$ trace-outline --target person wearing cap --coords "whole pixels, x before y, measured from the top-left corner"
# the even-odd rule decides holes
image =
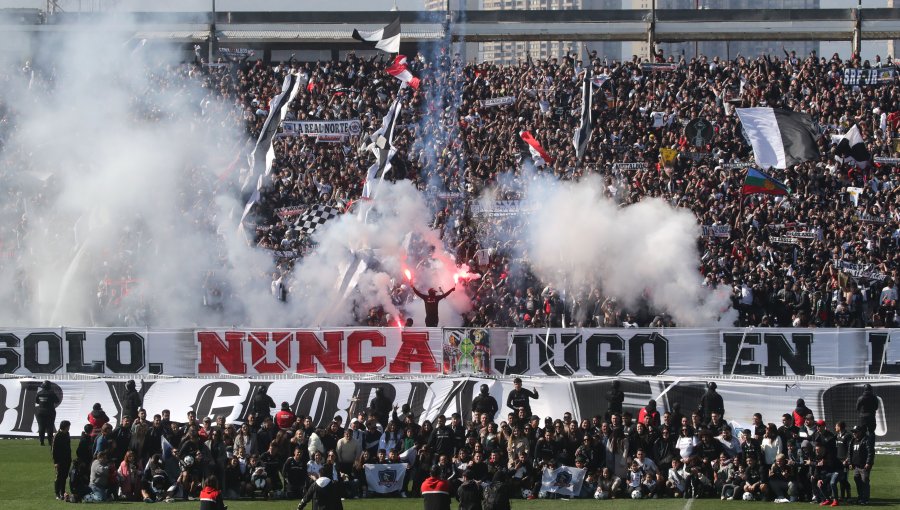
[[[536,389],[528,390],[522,388],[522,382],[521,378],[517,377],[513,380],[514,388],[509,394],[507,400],[507,407],[516,411],[523,408],[525,416],[530,416],[532,413],[530,405],[530,399],[539,399],[539,395]]]
[[[126,388],[122,400],[122,414],[130,416],[132,418],[137,418],[139,409],[142,407],[142,400],[136,388],[135,381],[130,379],[126,384]]]
[[[876,422],[875,416],[879,407],[879,399],[875,394],[871,384],[865,384],[863,391],[857,401],[856,407],[858,414],[860,426],[869,434],[874,441]]]
[[[296,416],[290,408],[289,404],[286,401],[281,403],[281,407],[275,416],[275,423],[278,429],[285,430],[291,428],[296,420]]]
[[[720,418],[724,419],[725,413],[723,397],[717,393],[717,384],[714,382],[710,382],[705,393],[701,396],[698,410],[704,422],[709,422],[711,418],[711,414],[715,412]]]
[[[874,462],[874,444],[866,430],[858,425],[853,427],[852,432],[853,437],[850,444],[850,452],[849,457],[846,463],[850,469],[854,471],[854,481],[856,485],[858,497],[857,503],[861,505],[865,505],[869,503],[870,489],[870,480],[871,472]]]
[[[450,510],[450,493],[451,487],[449,483],[442,478],[442,470],[440,466],[434,465],[431,468],[429,477],[425,479],[421,486],[421,493],[423,498],[424,510]]]
[[[486,415],[489,421],[494,421],[495,415],[499,408],[496,400],[489,392],[489,388],[487,384],[481,384],[479,395],[474,398],[472,402],[472,412],[481,415]]]
[[[60,400],[53,388],[49,380],[45,380],[41,385],[35,397],[35,403],[37,407],[35,415],[38,425],[38,435],[41,447],[43,446],[45,435],[47,436],[50,446],[53,447],[53,437],[55,433],[55,426],[56,408],[59,404]]]

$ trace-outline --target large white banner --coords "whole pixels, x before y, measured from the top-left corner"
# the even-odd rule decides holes
[[[0,374],[15,374],[19,375],[75,373],[84,374],[163,374],[190,375],[195,372],[194,334],[192,330],[166,330],[78,328],[23,328],[19,329],[0,329]]]
[[[628,329],[527,329],[509,331],[506,348],[493,341],[491,347],[493,373],[504,376],[521,375],[560,377],[585,376],[693,376],[740,375],[763,376],[827,376],[846,377],[872,375],[900,374],[900,340],[900,330],[826,329],[799,329],[781,328],[751,329]]]
[[[876,329],[805,329],[775,328],[753,329],[521,329],[357,328],[270,330],[185,329],[177,330],[113,328],[0,328],[0,373],[24,376],[47,374],[156,374],[180,377],[215,375],[298,374],[320,375],[385,374],[455,375],[470,373],[506,377],[521,375],[546,377],[745,376],[806,376],[851,377],[900,375],[900,330]]]
[[[307,330],[197,330],[197,374],[373,374],[441,374],[442,334],[439,328],[363,328],[359,329]]]
[[[585,475],[585,469],[565,466],[562,466],[555,469],[543,468],[540,493],[554,493],[565,496],[574,497],[579,495]]]
[[[366,479],[369,491],[382,494],[402,491],[404,487],[404,480],[406,473],[406,464],[364,464]]]
[[[336,416],[341,416],[345,424],[370,402],[378,388],[393,404],[408,404],[419,422],[458,412],[463,416],[471,416],[471,404],[481,384],[488,384],[489,392],[500,404],[497,421],[506,420],[511,409],[506,406],[512,381],[458,377],[420,380],[398,379],[343,380],[324,378],[278,379],[178,379],[138,380],[137,387],[149,416],[169,408],[174,421],[183,420],[188,411],[195,411],[198,418],[224,416],[228,422],[244,422],[254,398],[263,386],[276,403],[286,402],[297,415],[312,416],[314,426],[324,426]],[[824,419],[830,426],[839,420],[851,425],[858,423],[856,403],[865,383],[871,383],[880,401],[876,430],[879,440],[900,441],[900,406],[893,405],[900,390],[900,381],[874,381],[870,379],[811,380],[719,378],[717,391],[724,397],[725,419],[740,427],[750,424],[754,413],[761,412],[764,422],[779,423],[781,414],[792,412],[798,398],[803,398],[817,419]],[[536,378],[524,381],[524,387],[536,390],[540,398],[531,401],[532,413],[541,417],[560,417],[568,410],[576,420],[604,415],[607,409],[606,395],[616,378],[587,378],[568,380],[560,378]],[[69,420],[76,431],[82,427],[94,403],[100,403],[115,424],[120,417],[126,382],[123,378],[111,379],[75,380],[52,379],[50,383],[61,399],[55,421]],[[651,398],[657,400],[660,411],[671,410],[677,402],[683,414],[688,415],[698,408],[701,397],[706,390],[708,379],[694,378],[618,378],[625,396],[624,409],[635,415]],[[35,397],[42,379],[0,379],[0,436],[34,436],[37,431]]]

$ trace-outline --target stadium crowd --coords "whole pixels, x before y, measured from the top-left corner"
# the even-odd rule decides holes
[[[875,415],[880,403],[868,384],[857,402],[860,423],[851,428],[841,421],[830,426],[814,416],[802,399],[773,424],[757,413],[748,429],[734,430],[727,420],[724,400],[712,382],[692,412],[682,414],[680,403],[670,403],[671,409],[660,409],[654,399],[638,410],[622,409],[625,396],[615,380],[605,395],[606,413],[576,421],[568,411],[557,417],[531,415],[531,401],[540,397],[516,378],[503,410],[484,384],[464,415],[457,413],[428,420],[414,415],[407,403],[400,407],[378,389],[368,406],[348,413],[352,418],[346,424],[341,415],[314,423],[314,416],[296,416],[286,401],[273,417],[274,402],[263,387],[240,422],[227,424],[224,416],[197,416],[190,410],[182,423],[175,420],[166,409],[152,416],[143,407],[132,380],[122,398],[122,418],[115,428],[99,403],[89,412],[73,459],[68,421],[64,421],[50,444],[57,473],[55,490],[58,500],[95,502],[115,499],[150,502],[197,498],[204,484],[221,490],[225,498],[301,498],[320,477],[331,481],[345,498],[422,496],[420,488],[429,477],[447,481],[455,494],[472,490],[471,482],[493,487],[507,498],[553,498],[568,488],[567,497],[604,499],[674,497],[815,502],[836,507],[850,498],[850,478],[855,481],[858,504],[869,502],[870,478],[875,458]],[[403,464],[405,476],[398,490],[386,493],[376,488],[384,479],[367,477],[367,465]],[[38,405],[53,407],[53,391],[48,381],[38,394]],[[573,468],[562,485],[555,476],[560,468]]]
[[[618,62],[596,57],[522,61],[519,65],[468,64],[446,54],[409,58],[409,70],[422,80],[405,103],[395,132],[391,179],[411,179],[435,204],[432,226],[440,231],[446,247],[481,276],[464,287],[474,306],[464,317],[465,326],[591,326],[614,327],[674,325],[670,316],[641,302],[626,308],[599,286],[566,289],[565,282],[539,281],[528,268],[529,255],[520,235],[529,228],[527,216],[480,214],[471,206],[483,191],[494,190],[496,199],[520,199],[529,158],[523,157],[518,132],[528,129],[553,158],[532,170],[568,181],[596,173],[605,178],[608,196],[624,207],[647,197],[661,197],[676,207],[691,209],[700,225],[719,227],[697,240],[705,286],[730,288],[740,325],[797,327],[898,327],[898,258],[900,254],[900,175],[895,164],[875,162],[863,168],[836,161],[829,137],[857,124],[873,157],[895,157],[900,72],[885,81],[868,85],[844,85],[843,75],[852,69],[893,68],[893,62],[785,54],[781,56],[722,58],[657,57],[671,67],[647,67],[639,58]],[[183,79],[199,81],[207,92],[196,114],[238,126],[252,139],[257,138],[285,73],[298,72],[304,82],[286,120],[360,119],[363,131],[338,143],[324,143],[309,135],[277,137],[271,178],[256,213],[255,244],[273,251],[278,269],[270,274],[277,299],[291,299],[290,271],[296,259],[312,247],[292,226],[297,212],[319,203],[345,207],[360,197],[372,156],[361,147],[362,138],[375,131],[398,92],[397,82],[384,72],[388,59],[350,54],[345,60],[267,64],[247,58],[208,65],[198,60],[170,70],[174,90]],[[740,194],[744,172],[738,163],[752,161],[751,150],[741,133],[735,107],[768,106],[809,112],[822,128],[821,157],[772,174],[791,188],[790,199]],[[109,260],[97,273],[96,323],[133,325],[146,322],[153,311],[124,308],[131,278],[127,260]],[[3,208],[1,263],[11,265],[31,228],[21,188],[53,184],[34,182],[9,186]],[[581,163],[576,160],[572,137],[580,115],[580,71],[588,64],[604,83],[594,91],[594,132]],[[714,136],[701,147],[684,135],[684,124],[699,117],[714,125]],[[0,178],[27,163],[27,154],[12,153],[5,143]],[[205,294],[210,306],[221,307],[229,291],[210,277]],[[15,128],[15,104],[1,104],[0,140]],[[416,298],[399,277],[390,295],[401,310]],[[358,324],[387,325],[383,309],[360,310]],[[677,149],[678,157],[661,165],[659,149]],[[29,300],[31,291],[24,282],[14,294],[18,303]],[[481,101],[512,96],[512,104],[489,106]],[[806,234],[787,244],[781,243],[791,231]],[[186,211],[208,202],[190,200],[184,204]],[[52,191],[45,189],[36,199],[45,201]]]
[[[530,130],[555,161],[538,166],[535,172],[566,180],[597,172],[607,180],[609,197],[625,207],[646,197],[662,197],[676,207],[690,208],[701,225],[730,227],[724,237],[706,236],[697,239],[706,286],[730,286],[742,325],[769,326],[897,327],[897,301],[900,176],[895,165],[875,163],[864,169],[837,161],[828,138],[857,124],[874,157],[896,156],[898,75],[887,83],[859,86],[843,85],[844,71],[894,65],[890,62],[831,59],[785,53],[784,57],[657,59],[675,64],[672,70],[650,70],[638,60],[611,63],[594,56],[587,62],[570,58],[522,62],[518,65],[466,64],[444,55],[430,62],[421,56],[410,60],[411,71],[422,78],[422,85],[404,108],[395,139],[394,179],[409,178],[437,202],[433,225],[441,231],[446,246],[483,278],[466,286],[474,308],[465,317],[466,326],[622,326],[673,325],[665,310],[651,310],[643,304],[625,310],[599,287],[568,292],[558,283],[537,280],[528,270],[528,254],[520,234],[530,227],[524,217],[475,214],[468,199],[494,187],[497,199],[520,199],[525,171],[517,133]],[[278,138],[271,192],[266,194],[258,241],[261,246],[299,248],[304,243],[290,232],[291,218],[280,219],[275,211],[282,207],[328,202],[342,206],[359,197],[371,159],[352,136],[346,145],[317,142],[312,136]],[[792,189],[790,200],[777,200],[766,195],[741,196],[743,172],[732,163],[753,161],[751,150],[741,133],[735,107],[769,106],[809,112],[822,127],[821,157],[773,174]],[[374,131],[395,95],[396,84],[386,80],[381,61],[350,56],[343,62],[294,63],[310,81],[290,108],[297,119],[362,118],[364,134]],[[577,163],[571,138],[579,119],[580,69],[592,63],[595,75],[608,77],[594,95],[595,130],[583,160]],[[278,81],[263,64],[244,63],[239,97],[247,103],[264,102]],[[684,124],[701,116],[714,124],[714,136],[705,146],[694,147],[684,134]],[[811,236],[791,245],[771,240],[797,230]],[[659,165],[661,147],[680,151],[674,162]],[[408,303],[410,291],[398,283],[394,290],[395,304]],[[848,278],[839,261],[858,265],[867,271]],[[485,107],[482,100],[513,96],[513,104]],[[257,114],[247,129],[256,135],[264,118]],[[376,311],[359,320],[377,324],[382,314]],[[280,269],[288,273],[293,260],[284,259]],[[863,189],[855,199],[847,188]]]

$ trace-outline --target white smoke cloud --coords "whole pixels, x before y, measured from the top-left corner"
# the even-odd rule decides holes
[[[381,184],[374,204],[363,204],[361,214],[346,214],[328,222],[315,232],[316,250],[298,262],[293,271],[291,284],[295,294],[311,298],[293,300],[288,303],[292,315],[303,325],[344,325],[355,324],[354,316],[364,318],[369,308],[381,306],[394,317],[413,317],[417,325],[424,325],[424,310],[421,303],[411,303],[402,310],[392,303],[388,290],[402,280],[404,268],[412,270],[415,286],[424,292],[430,287],[448,289],[452,287],[456,264],[451,255],[445,251],[437,232],[431,229],[428,222],[432,215],[422,195],[409,180],[393,183],[385,182]],[[450,295],[442,305],[441,325],[461,325],[461,314],[469,310],[470,304],[464,293],[458,292]],[[337,283],[349,267],[357,262],[354,254],[371,263],[358,280],[356,290],[347,294],[347,298],[337,290]],[[408,240],[411,234],[414,244],[422,246],[421,255],[407,253]],[[361,216],[368,216],[368,222],[359,220]]]
[[[605,295],[617,297],[626,307],[636,305],[646,292],[652,308],[670,313],[679,326],[714,325],[729,307],[728,293],[720,293],[703,286],[699,270],[699,256],[696,243],[700,228],[689,210],[673,208],[663,200],[650,198],[623,208],[604,196],[605,187],[599,177],[593,176],[576,183],[537,178],[525,180],[525,209],[533,211],[522,234],[529,266],[543,282],[571,291],[599,284]]]
[[[227,213],[240,204],[224,195],[217,199],[216,193],[227,188],[216,177],[236,155],[238,142],[237,124],[226,120],[238,114],[225,102],[214,99],[217,91],[201,88],[201,80],[189,78],[187,68],[177,69],[183,55],[177,49],[117,39],[105,25],[82,31],[72,31],[40,48],[33,64],[39,77],[34,82],[26,72],[11,77],[12,86],[3,90],[3,100],[16,110],[15,130],[4,150],[7,165],[23,158],[30,163],[20,171],[47,178],[46,185],[24,192],[21,206],[7,210],[6,221],[26,212],[27,236],[20,240],[17,260],[7,261],[0,273],[0,288],[16,287],[22,280],[31,298],[22,309],[0,316],[1,323],[33,326],[138,325],[173,326],[227,323],[235,319],[203,306],[204,285],[211,270],[244,300],[245,312],[268,293],[267,284],[252,283],[244,274],[269,267],[272,260],[228,240],[237,223]],[[101,307],[97,292],[102,292],[117,305]],[[52,84],[44,86],[46,76],[52,76]],[[231,264],[220,261],[226,252]]]

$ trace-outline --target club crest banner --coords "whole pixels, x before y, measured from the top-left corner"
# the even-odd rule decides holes
[[[585,469],[565,466],[554,469],[545,468],[542,472],[541,493],[553,493],[564,496],[575,497],[580,493],[585,475]]]
[[[405,464],[367,464],[364,466],[366,479],[369,491],[382,494],[402,491],[407,468]]]

